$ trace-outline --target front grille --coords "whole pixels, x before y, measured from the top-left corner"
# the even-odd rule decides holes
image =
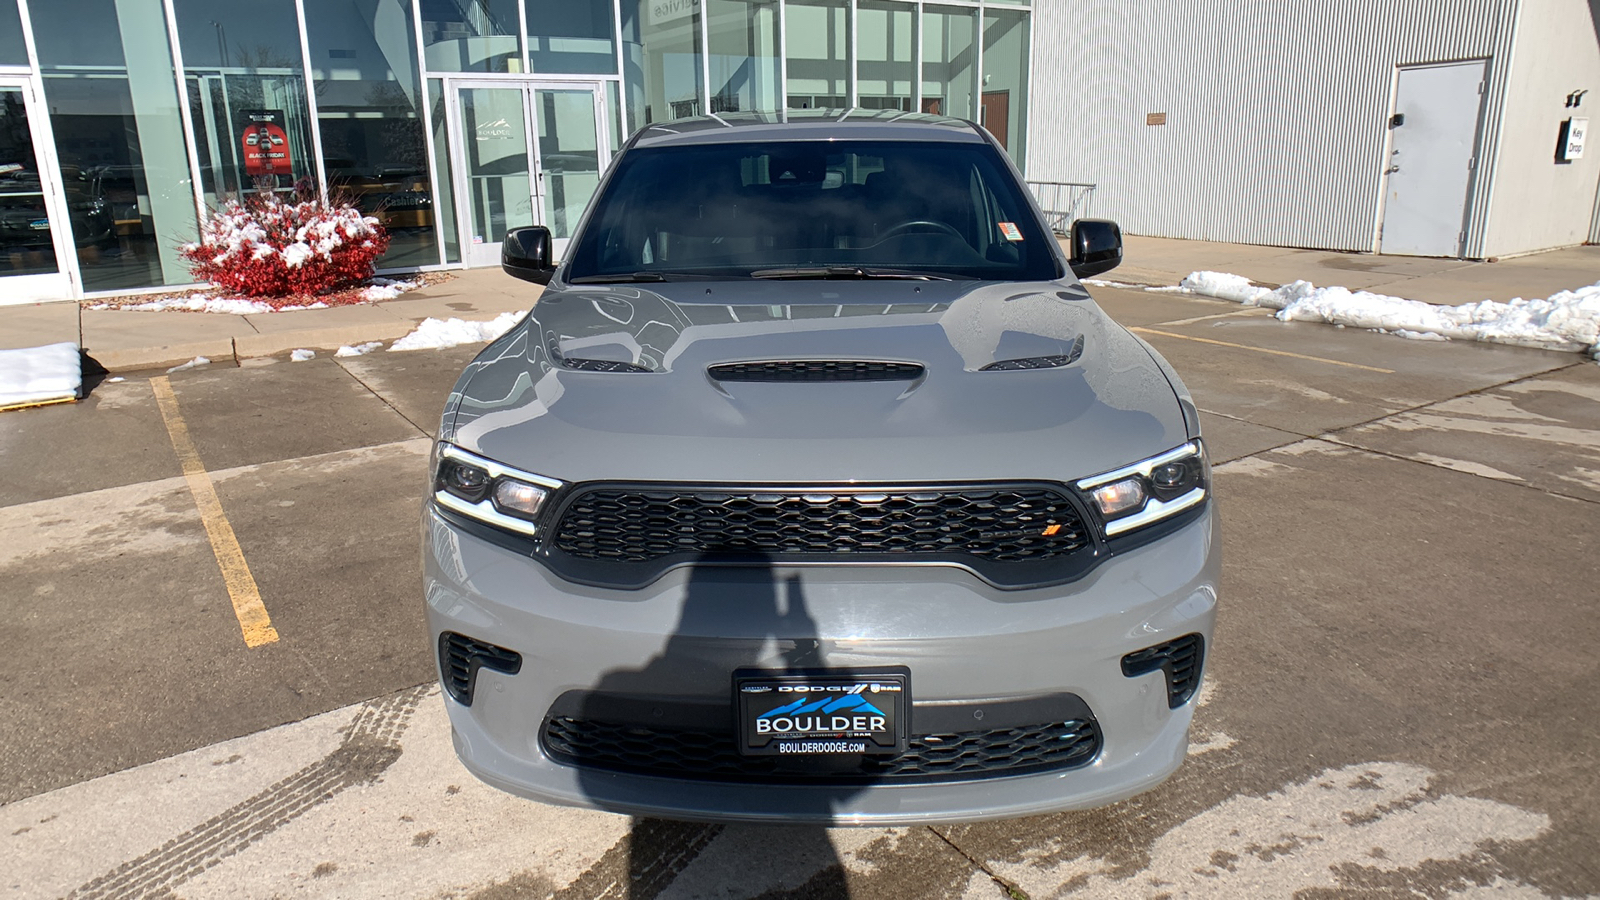
[[[439,648],[442,685],[452,698],[464,705],[471,706],[476,669],[480,667],[515,675],[520,669],[522,658],[517,652],[451,632],[445,632],[440,635]]]
[[[562,511],[553,538],[557,549],[578,559],[641,564],[681,555],[756,554],[949,558],[959,556],[1000,563],[1047,561],[1069,556],[1089,546],[1088,529],[1066,495],[1045,487],[907,490],[806,488],[717,490],[618,486],[581,489]]]
[[[912,380],[923,375],[924,368],[921,364],[876,361],[822,360],[795,360],[730,363],[711,366],[708,370],[713,379],[726,382],[816,382]]]
[[[1191,634],[1123,656],[1121,663],[1124,676],[1132,677],[1160,670],[1164,671],[1167,684],[1169,707],[1174,709],[1186,703],[1193,695],[1199,684],[1204,654],[1204,640],[1200,634]]]
[[[587,371],[622,373],[648,373],[652,371],[648,367],[632,363],[598,359],[566,357],[560,361],[564,368]]]
[[[647,728],[571,717],[551,717],[543,729],[544,748],[553,759],[569,765],[696,780],[782,782],[814,784],[893,781],[902,783],[956,781],[1069,769],[1091,762],[1100,750],[1100,735],[1094,721],[1079,719],[989,730],[911,736],[906,753],[897,756],[852,758],[844,763],[848,768],[826,767],[808,770],[783,757],[747,757],[739,754],[731,732]]]

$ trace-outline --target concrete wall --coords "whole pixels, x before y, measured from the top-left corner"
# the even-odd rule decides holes
[[[1560,123],[1574,115],[1591,119],[1591,126],[1600,125],[1600,45],[1589,0],[1522,0],[1522,12],[1517,27],[1502,122],[1499,154],[1494,172],[1484,256],[1503,256],[1583,243],[1588,239],[1600,175],[1600,151],[1591,139],[1582,159],[1565,164],[1554,160]],[[1585,88],[1590,91],[1577,109],[1563,108],[1568,94]]]
[[[1096,182],[1095,213],[1117,219],[1129,232],[1158,236],[1367,251],[1374,248],[1387,129],[1396,66],[1476,58],[1490,59],[1486,125],[1479,146],[1480,159],[1494,159],[1518,0],[1310,0],[1289,4],[1181,2],[1177,0],[1044,0],[1036,3],[1028,177],[1033,180]],[[1467,255],[1482,256],[1487,180],[1480,175],[1472,200]],[[1147,125],[1147,114],[1165,112],[1166,125]]]

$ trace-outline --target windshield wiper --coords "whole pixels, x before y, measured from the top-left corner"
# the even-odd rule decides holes
[[[568,279],[567,283],[572,284],[625,283],[683,281],[729,280],[741,277],[720,272],[671,271],[641,271],[630,273],[601,274],[580,276]]]
[[[663,282],[668,279],[664,274],[657,272],[635,272],[627,274],[616,274],[581,276],[568,280],[573,284],[600,283],[649,282]]]
[[[876,268],[866,268],[855,266],[818,266],[812,267],[772,268],[752,271],[749,277],[764,279],[829,279],[842,280],[887,279],[928,280],[946,281],[953,280],[952,276],[907,270]]]

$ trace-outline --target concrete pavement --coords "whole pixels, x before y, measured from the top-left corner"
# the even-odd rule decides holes
[[[166,366],[203,356],[216,362],[231,362],[286,353],[294,349],[332,350],[342,345],[399,339],[427,317],[489,320],[504,312],[529,309],[543,288],[507,277],[496,268],[453,272],[448,280],[409,291],[394,300],[351,306],[246,315],[88,308],[93,303],[57,302],[0,307],[0,349],[72,340],[109,371],[131,371]]]
[[[958,827],[846,830],[682,825],[530,804],[478,785],[454,760],[420,609],[416,525],[428,438],[450,384],[477,346],[290,364],[273,357],[169,376],[176,400],[281,640],[248,648],[147,378],[99,386],[83,403],[0,416],[0,728],[0,892],[20,896],[657,898],[1346,897],[1537,897],[1599,895],[1600,781],[1594,576],[1600,520],[1600,367],[1569,354],[1461,342],[1427,343],[1272,319],[1263,311],[1190,296],[1094,288],[1099,303],[1163,352],[1194,390],[1213,457],[1224,544],[1223,601],[1188,763],[1159,790],[1101,810]]]

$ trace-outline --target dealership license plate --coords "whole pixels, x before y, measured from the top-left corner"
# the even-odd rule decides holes
[[[800,674],[745,672],[736,674],[734,683],[740,735],[740,752],[746,755],[770,755],[794,757],[817,757],[903,753],[910,705],[908,673],[903,669],[887,671],[855,672],[824,672]]]

